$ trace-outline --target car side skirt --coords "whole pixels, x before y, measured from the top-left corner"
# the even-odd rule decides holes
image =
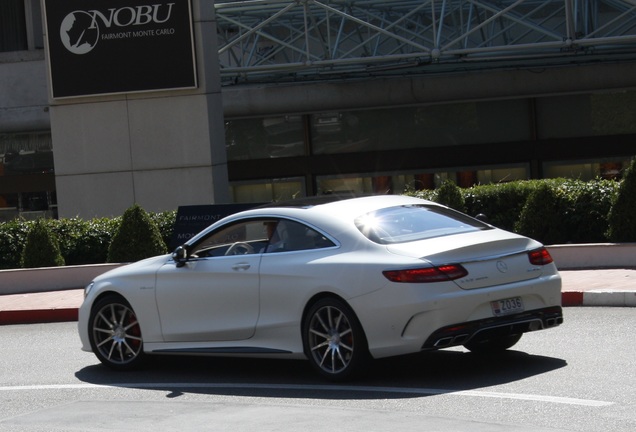
[[[275,355],[286,354],[291,354],[291,351],[280,350],[260,347],[198,347],[196,348],[161,349],[154,350],[149,352],[151,354],[181,354],[204,355],[222,355],[226,354],[233,355],[240,355],[244,354],[251,355],[260,355],[271,354]]]

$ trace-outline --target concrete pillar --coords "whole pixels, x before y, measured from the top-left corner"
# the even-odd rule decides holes
[[[224,203],[230,202],[224,136],[224,124],[219,71],[214,1],[192,0],[198,85],[196,89],[133,93],[118,95],[61,99],[51,99],[51,126],[55,159],[56,181],[60,217],[74,217],[119,216],[135,202],[148,211],[174,210],[181,205]]]

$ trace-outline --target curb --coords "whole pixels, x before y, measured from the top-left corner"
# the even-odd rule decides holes
[[[563,292],[562,295],[562,306],[565,307],[578,306],[582,306],[584,298],[583,292]]]
[[[610,307],[636,307],[636,291],[620,291],[594,290],[592,291],[579,292],[575,291],[562,293],[562,306],[566,307],[579,306]]]
[[[78,321],[78,308],[65,308],[63,309],[39,310],[20,310],[0,311],[0,325],[6,325],[29,324],[42,323],[65,322]]]

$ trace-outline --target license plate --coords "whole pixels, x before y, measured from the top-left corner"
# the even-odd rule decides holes
[[[524,311],[524,307],[523,302],[521,297],[513,297],[515,298],[510,298],[494,301],[491,302],[491,306],[494,316],[502,316],[516,313]]]

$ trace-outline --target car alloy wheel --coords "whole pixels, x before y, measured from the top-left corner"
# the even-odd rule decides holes
[[[319,301],[311,307],[305,320],[303,328],[305,351],[313,367],[322,375],[332,380],[342,380],[351,377],[354,373],[358,373],[366,360],[368,351],[363,331],[355,315],[345,303],[334,298],[327,298]]]
[[[116,296],[108,296],[97,302],[93,308],[89,322],[89,329],[90,341],[92,349],[101,362],[114,369],[129,369],[140,363],[143,356],[143,345],[140,326],[135,313],[130,306],[123,298]]]

